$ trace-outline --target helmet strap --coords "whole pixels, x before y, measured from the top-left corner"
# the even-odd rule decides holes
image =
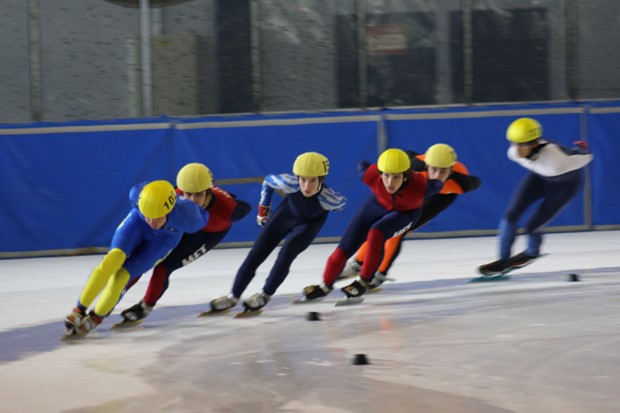
[[[205,200],[203,205],[202,208],[208,208],[213,202],[215,198],[214,198],[210,189],[208,189],[204,192],[206,192]]]

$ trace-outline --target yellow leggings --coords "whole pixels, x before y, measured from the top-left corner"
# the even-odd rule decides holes
[[[130,274],[122,266],[126,259],[126,254],[121,250],[116,248],[109,251],[98,266],[92,272],[80,296],[79,302],[85,307],[89,307],[100,293],[103,293],[94,310],[95,314],[99,316],[106,316],[114,307],[120,298],[122,292],[130,278]]]

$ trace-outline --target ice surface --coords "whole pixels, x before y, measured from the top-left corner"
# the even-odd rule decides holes
[[[337,288],[323,303],[290,305],[306,285],[319,282],[325,262],[335,244],[313,245],[294,262],[290,275],[260,316],[234,320],[233,313],[196,318],[210,300],[227,293],[247,249],[218,249],[173,274],[170,289],[143,324],[134,328],[111,331],[110,326],[119,319],[118,312],[138,301],[144,292],[149,273],[124,298],[110,318],[83,340],[61,343],[62,319],[74,304],[88,276],[102,256],[0,260],[0,394],[3,412],[299,412],[344,413],[391,412],[462,412],[618,413],[620,370],[620,231],[598,231],[547,235],[542,249],[550,255],[513,274],[511,281],[471,284],[478,265],[495,259],[496,238],[486,237],[407,241],[389,275],[397,281],[384,283],[380,292],[368,294],[362,304],[335,308],[334,302],[343,296]],[[260,291],[277,251],[260,268],[244,296]],[[352,365],[355,354],[366,354],[370,365]],[[308,321],[309,311],[319,312],[320,320]],[[579,274],[581,282],[570,282],[570,274]]]

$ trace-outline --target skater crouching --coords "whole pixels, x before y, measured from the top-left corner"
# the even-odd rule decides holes
[[[248,203],[237,198],[223,189],[214,185],[212,173],[208,167],[200,163],[189,163],[179,170],[176,181],[177,185],[176,191],[177,195],[190,200],[209,213],[209,219],[206,225],[198,232],[184,234],[180,242],[164,260],[155,266],[145,294],[142,300],[133,306],[122,311],[123,323],[129,323],[138,321],[147,317],[169,286],[169,279],[173,272],[199,259],[221,242],[228,233],[233,223],[245,217],[251,209]],[[139,276],[134,278],[128,286],[127,291],[139,280]]]
[[[363,182],[369,187],[373,194],[358,211],[348,226],[338,246],[328,259],[323,275],[323,283],[316,285],[311,285],[304,288],[303,295],[306,300],[314,300],[325,296],[333,289],[333,285],[348,260],[364,242],[368,241],[368,250],[358,278],[351,284],[341,289],[348,298],[359,297],[366,292],[383,256],[383,248],[386,240],[403,234],[413,226],[419,218],[424,199],[440,191],[447,176],[441,177],[437,171],[429,171],[428,178],[418,173],[412,172],[410,158],[403,150],[391,148],[383,152],[375,165],[363,160],[359,165],[358,169]]]
[[[173,186],[167,181],[160,180],[134,186],[130,192],[130,202],[133,207],[114,233],[110,249],[101,262],[92,272],[72,312],[65,317],[65,336],[86,335],[106,318],[118,302],[124,289],[133,277],[137,277],[154,266],[157,261],[163,259],[179,242],[184,232],[197,232],[208,222],[208,212],[187,199],[178,199]],[[89,313],[88,309],[101,293],[101,296],[93,309]]]
[[[383,259],[369,286],[371,290],[379,287],[386,279],[389,270],[400,253],[402,241],[408,233],[414,231],[423,226],[433,219],[452,204],[461,194],[475,190],[480,186],[480,178],[470,175],[466,166],[457,160],[457,153],[449,144],[437,143],[428,148],[425,154],[417,154],[410,150],[406,151],[410,157],[412,165],[412,170],[427,177],[429,172],[438,172],[443,180],[443,174],[448,175],[440,192],[426,198],[423,203],[422,210],[419,220],[407,231],[401,235],[388,239],[385,243]],[[365,242],[355,255],[354,259],[348,261],[338,279],[350,278],[358,275],[364,262],[369,242]]]
[[[507,154],[509,159],[517,163],[529,171],[514,191],[499,227],[499,260],[478,267],[481,274],[490,276],[506,273],[510,270],[523,267],[540,256],[540,251],[543,238],[542,228],[550,221],[576,196],[583,186],[584,178],[584,169],[592,160],[594,156],[587,152],[587,144],[583,141],[575,141],[576,147],[569,149],[543,138],[542,127],[538,121],[530,118],[520,118],[510,124],[507,130],[507,139],[511,143]],[[512,257],[512,247],[515,241],[518,221],[526,210],[536,202],[540,202],[525,224],[525,230],[527,237],[527,249]]]
[[[257,269],[268,257],[281,241],[286,239],[261,291],[251,296],[243,302],[245,312],[257,312],[268,303],[270,298],[287,277],[293,260],[309,246],[316,237],[326,221],[329,211],[339,211],[345,206],[346,198],[324,184],[329,171],[329,160],[321,154],[314,152],[307,152],[298,156],[293,165],[293,175],[289,174],[270,175],[266,176],[262,185],[261,195],[258,207],[257,224],[263,227],[244,261],[236,274],[231,293],[211,301],[211,312],[222,312],[234,307],[255,275]],[[275,189],[286,196],[271,215],[272,195]]]

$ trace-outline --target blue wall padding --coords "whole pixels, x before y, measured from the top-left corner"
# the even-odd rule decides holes
[[[161,117],[153,119],[0,125],[0,175],[3,186],[0,207],[0,253],[11,253],[62,250],[68,251],[94,247],[107,247],[115,229],[129,210],[128,191],[136,182],[165,178],[174,183],[178,168],[189,162],[203,162],[211,168],[216,180],[259,177],[272,173],[290,172],[296,155],[308,151],[318,151],[328,156],[331,166],[326,183],[348,197],[345,211],[332,213],[319,237],[339,237],[357,209],[370,193],[357,176],[356,165],[362,158],[374,162],[384,145],[423,152],[430,145],[441,142],[454,146],[461,161],[484,182],[480,188],[459,198],[454,205],[419,231],[436,232],[495,230],[514,187],[526,171],[507,159],[506,127],[514,119],[524,116],[536,117],[543,125],[545,137],[569,146],[578,138],[587,140],[596,158],[589,169],[590,193],[582,194],[549,224],[555,226],[620,225],[618,183],[620,179],[620,141],[617,137],[620,126],[620,101],[608,102],[486,106],[299,114],[223,116],[185,119]],[[252,242],[259,230],[254,220],[260,187],[256,182],[222,186],[252,204],[253,211],[232,229],[224,242]],[[274,206],[281,198],[274,194]],[[583,204],[591,205],[591,215]]]
[[[587,117],[587,133],[590,138],[590,147],[595,159],[590,168],[592,188],[592,214],[595,225],[617,225],[620,221],[620,112],[617,105],[614,112],[606,113],[605,109],[609,105],[599,104],[593,104]]]

